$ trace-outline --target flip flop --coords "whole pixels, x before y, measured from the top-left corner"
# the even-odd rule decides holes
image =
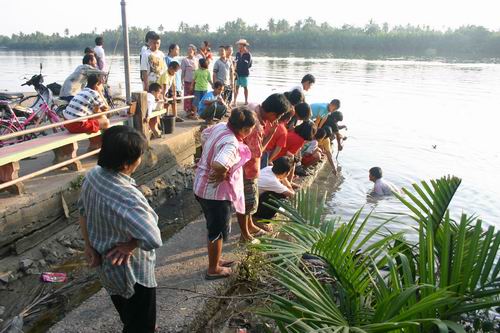
[[[236,263],[236,261],[234,260],[227,260],[224,264],[220,264],[220,266],[229,268],[235,265]]]
[[[267,235],[267,232],[265,230],[261,229],[257,232],[252,234],[253,237],[259,237]]]
[[[208,272],[206,272],[205,276],[205,280],[214,280],[226,278],[230,277],[232,275],[232,271],[231,273],[215,274],[208,274]]]

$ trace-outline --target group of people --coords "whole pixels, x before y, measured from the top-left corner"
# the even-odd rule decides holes
[[[305,95],[315,83],[315,76],[306,73],[299,85],[285,92],[271,94],[263,102],[231,107],[234,102],[227,92],[232,86],[234,73],[223,64],[214,64],[213,76],[205,73],[212,58],[206,42],[200,50],[199,68],[194,69],[196,48],[190,44],[187,58],[179,63],[175,61],[167,62],[159,51],[160,37],[154,33],[147,36],[148,48],[141,53],[141,74],[144,89],[149,90],[148,101],[153,105],[169,96],[177,97],[177,84],[183,84],[184,89],[193,88],[195,93],[207,88],[199,83],[201,79],[213,85],[213,91],[198,95],[198,114],[204,116],[209,109],[213,111],[212,123],[201,132],[202,154],[196,166],[193,191],[206,219],[208,264],[204,279],[210,280],[230,277],[235,262],[222,257],[223,242],[228,238],[234,211],[240,228],[240,243],[259,243],[258,237],[272,232],[272,226],[263,221],[273,218],[277,211],[264,204],[270,200],[293,197],[297,188],[295,177],[305,173],[308,167],[326,158],[333,172],[337,173],[337,165],[333,156],[333,149],[342,150],[345,137],[341,134],[343,117],[340,100],[334,99],[326,103],[307,103]],[[124,326],[123,332],[156,332],[156,308],[155,249],[162,245],[161,234],[158,225],[158,217],[131,177],[141,162],[141,156],[147,147],[145,137],[133,128],[126,126],[115,126],[104,131],[97,166],[88,172],[83,183],[79,201],[80,225],[85,245],[85,253],[91,266],[98,268],[100,280],[108,292]],[[392,187],[382,180],[382,169],[372,168],[369,173],[377,193],[386,194]],[[98,83],[89,75],[85,94],[94,98],[93,105],[101,105],[91,91],[99,91]],[[175,59],[179,47],[174,45],[169,48],[168,57]],[[220,47],[220,59],[232,62],[231,58],[223,58],[228,48]],[[79,93],[69,102],[81,105]],[[222,80],[217,75],[223,72],[230,77],[229,81]],[[228,109],[222,115],[218,103],[225,105]],[[238,76],[239,84],[244,83],[245,76]],[[181,78],[176,78],[180,68]]]
[[[241,39],[236,42],[238,50],[233,57],[233,45],[221,45],[218,49],[218,58],[214,59],[209,43],[205,40],[199,48],[192,44],[188,45],[185,58],[180,58],[180,46],[174,43],[169,45],[167,56],[160,50],[161,44],[161,36],[152,30],[145,35],[145,44],[140,51],[140,70],[143,89],[150,93],[151,106],[154,107],[162,105],[170,109],[177,123],[185,121],[177,112],[177,100],[183,96],[195,96],[192,99],[188,97],[184,99],[184,110],[188,119],[204,119],[209,124],[213,123],[214,119],[219,120],[223,118],[231,107],[235,107],[240,87],[244,90],[245,105],[248,105],[248,79],[252,65],[252,56],[248,49],[249,44],[245,39]],[[150,128],[154,136],[160,135],[159,120],[154,118],[149,121]],[[158,93],[158,84],[162,92]],[[172,103],[165,103],[168,99]],[[155,100],[156,106],[152,105]],[[150,115],[153,110],[149,110]]]

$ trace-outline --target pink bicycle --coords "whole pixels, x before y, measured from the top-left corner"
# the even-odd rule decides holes
[[[5,135],[32,128],[40,127],[40,125],[48,122],[55,123],[59,122],[60,120],[55,111],[51,109],[43,96],[39,94],[41,102],[36,109],[22,107],[18,105],[12,106],[12,102],[5,100],[0,100],[0,109],[2,113],[2,118],[0,118],[0,136]],[[28,140],[36,137],[41,134],[46,135],[45,131],[26,135],[19,137],[6,140],[0,140],[0,147]],[[52,129],[54,133],[64,129],[62,127]]]

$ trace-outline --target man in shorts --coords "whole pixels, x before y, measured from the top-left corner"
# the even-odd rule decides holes
[[[236,103],[240,85],[244,89],[245,105],[248,105],[248,84],[249,70],[252,65],[252,58],[251,54],[248,50],[249,43],[245,39],[241,39],[236,43],[239,47],[239,50],[236,54],[235,58],[236,64],[236,71],[237,77],[235,90],[234,95],[234,103]]]

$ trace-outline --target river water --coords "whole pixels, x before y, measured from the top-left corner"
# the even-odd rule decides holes
[[[307,97],[308,102],[327,102],[334,98],[341,100],[345,123],[348,127],[345,149],[337,157],[342,168],[340,177],[331,176],[328,165],[316,183],[327,193],[328,213],[348,217],[360,207],[373,208],[378,212],[406,212],[405,208],[394,198],[374,200],[367,195],[373,186],[368,180],[368,169],[373,166],[383,167],[385,178],[400,186],[408,186],[417,181],[427,180],[449,174],[461,177],[463,181],[452,206],[455,215],[462,212],[475,213],[488,223],[500,227],[500,150],[498,137],[500,96],[500,64],[387,60],[334,59],[325,57],[280,57],[255,55],[250,84],[250,100],[259,102],[272,92],[282,92],[299,83],[303,74],[312,73],[318,80]],[[81,61],[81,54],[73,52],[20,52],[0,51],[0,90],[21,91],[22,77],[38,73],[41,61],[47,84],[54,81],[61,83]],[[115,85],[124,81],[122,57],[117,56],[108,58],[111,63],[110,83]],[[132,60],[132,91],[140,89],[137,55]]]

